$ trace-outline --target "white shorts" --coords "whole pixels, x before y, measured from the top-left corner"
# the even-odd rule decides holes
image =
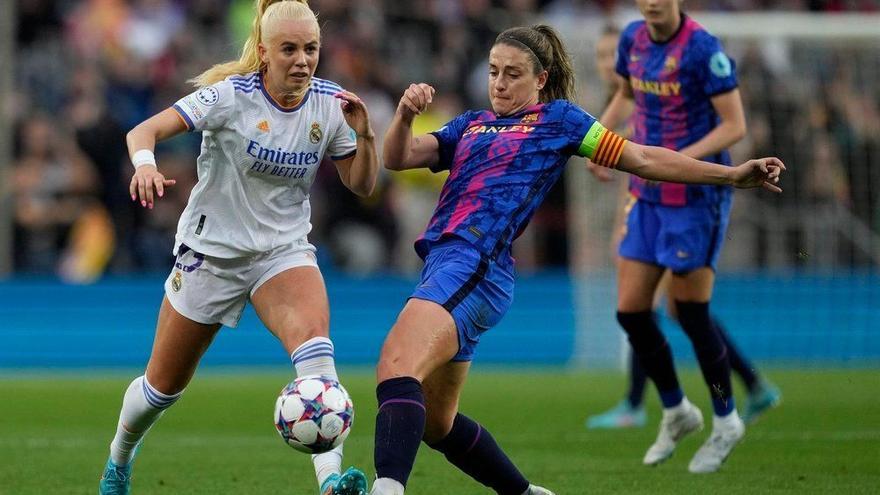
[[[274,276],[289,269],[302,266],[317,266],[314,246],[304,238],[289,245],[252,256],[237,258],[218,258],[201,254],[184,245],[179,246],[174,268],[165,283],[165,293],[173,308],[182,315],[194,321],[205,324],[220,323],[229,327],[237,327],[247,301],[260,286]]]

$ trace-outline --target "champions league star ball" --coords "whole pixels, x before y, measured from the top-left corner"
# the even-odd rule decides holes
[[[274,414],[275,425],[280,435],[288,445],[299,451],[312,454],[326,452],[340,445],[349,434],[353,421],[353,404],[347,392],[338,381],[326,376],[310,375],[297,378],[283,389],[276,402]]]

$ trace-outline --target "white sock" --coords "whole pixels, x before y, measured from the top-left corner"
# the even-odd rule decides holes
[[[713,415],[713,429],[724,428],[729,428],[736,424],[740,419],[735,408],[728,414],[724,416]]]
[[[295,369],[297,377],[309,375],[320,375],[329,376],[338,381],[334,360],[334,347],[329,338],[323,337],[315,337],[298,346],[292,353],[290,357]]]
[[[134,456],[135,449],[150,428],[158,419],[166,409],[172,405],[180,396],[182,392],[172,395],[164,394],[158,391],[149,384],[144,376],[139,376],[132,381],[125,393],[117,427],[117,432],[110,446],[110,458],[116,465],[121,466],[129,464]]]
[[[681,402],[675,406],[668,408],[663,408],[663,412],[664,416],[668,414],[678,414],[682,412],[686,409],[690,407],[690,403],[686,397],[683,397]]]
[[[339,474],[341,471],[341,467],[343,455],[343,445],[340,445],[335,448],[327,452],[320,454],[313,454],[312,457],[318,483],[319,486],[323,485],[324,481],[333,474]]]
[[[398,481],[391,478],[378,478],[374,483],[370,495],[404,495],[404,486]]]
[[[315,337],[302,344],[293,351],[290,356],[296,372],[297,377],[312,375],[329,376],[338,381],[334,359],[334,348],[332,342],[327,337]],[[330,475],[341,473],[343,450],[341,445],[328,452],[312,455],[312,459],[319,488]]]

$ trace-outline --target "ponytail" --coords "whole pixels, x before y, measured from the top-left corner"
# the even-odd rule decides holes
[[[262,39],[264,29],[267,23],[274,18],[280,17],[291,19],[315,18],[315,15],[308,6],[308,0],[255,0],[254,4],[256,12],[251,33],[245,42],[239,59],[218,64],[213,66],[198,76],[188,81],[199,88],[211,85],[223,80],[232,75],[241,75],[254,72],[260,72],[265,69],[265,65],[260,59],[258,47]]]
[[[539,24],[529,27],[515,27],[502,32],[496,39],[495,44],[503,43],[525,51],[532,60],[535,75],[546,69],[548,73],[547,81],[539,94],[539,100],[544,103],[557,99],[575,101],[576,97],[574,70],[571,60],[557,32],[551,26]]]

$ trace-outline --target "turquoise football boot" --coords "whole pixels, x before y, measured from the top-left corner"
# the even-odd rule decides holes
[[[642,427],[646,424],[647,419],[645,410],[643,406],[634,408],[630,405],[628,400],[624,400],[613,408],[603,413],[589,417],[586,422],[587,429],[612,429]]]
[[[353,467],[351,467],[341,474],[333,474],[326,479],[322,484],[320,490],[320,495],[367,495],[367,480],[365,474],[361,471]]]
[[[745,410],[742,416],[743,421],[747,424],[752,424],[764,413],[777,406],[781,403],[782,397],[780,390],[774,385],[768,381],[762,380],[757,385],[754,390],[749,393]]]
[[[99,483],[99,495],[128,495],[130,492],[131,468],[131,463],[124,466],[117,466],[112,460],[108,459],[106,466]]]

